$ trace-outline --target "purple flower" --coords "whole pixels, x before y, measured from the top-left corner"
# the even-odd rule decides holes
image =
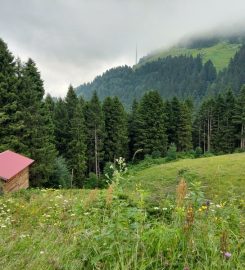
[[[225,258],[228,259],[231,257],[231,253],[227,252],[225,252],[224,255]]]

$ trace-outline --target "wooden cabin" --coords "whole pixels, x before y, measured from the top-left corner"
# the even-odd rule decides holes
[[[30,165],[35,161],[31,159],[19,154],[15,153],[11,151],[7,150],[7,151],[0,153],[0,188],[3,193],[8,192],[13,192],[21,189],[25,189],[29,187],[29,169]]]

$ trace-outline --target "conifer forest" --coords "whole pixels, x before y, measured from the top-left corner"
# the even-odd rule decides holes
[[[104,176],[109,168],[119,157],[123,157],[129,162],[136,162],[148,156],[155,158],[166,156],[169,151],[174,151],[192,154],[204,153],[225,154],[245,150],[245,78],[244,74],[245,52],[244,46],[239,50],[230,62],[229,67],[218,75],[211,61],[203,66],[201,58],[193,59],[181,57],[172,58],[175,62],[179,61],[191,67],[199,69],[199,75],[195,73],[199,79],[200,93],[205,87],[202,83],[202,78],[206,77],[206,83],[218,78],[214,87],[223,87],[212,94],[203,96],[199,102],[190,97],[184,98],[178,95],[167,99],[162,97],[153,84],[148,86],[148,91],[143,94],[141,98],[132,100],[130,109],[125,108],[119,98],[115,96],[109,96],[100,100],[95,90],[90,100],[86,100],[81,96],[77,96],[75,89],[70,85],[65,98],[54,98],[49,95],[44,96],[45,92],[41,75],[34,61],[30,59],[25,63],[14,57],[2,39],[0,45],[0,152],[9,149],[33,158],[36,162],[31,171],[31,184],[34,188],[39,186],[50,187],[102,187],[106,184]],[[192,89],[194,84],[189,84],[185,81],[185,89]],[[164,63],[165,68],[169,67],[171,71],[171,66]],[[155,64],[161,66],[160,60]],[[169,85],[168,92],[172,89]],[[145,69],[150,68],[146,64]]]

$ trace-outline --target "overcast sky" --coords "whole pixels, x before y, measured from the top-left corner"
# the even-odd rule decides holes
[[[0,0],[0,36],[8,45],[10,50],[25,62],[29,56],[36,62],[45,84],[45,90],[55,96],[64,96],[70,83],[75,86],[92,80],[95,76],[100,74],[108,68],[124,64],[131,65],[135,64],[135,54],[136,42],[138,46],[138,53],[140,57],[157,48],[170,46],[183,37],[219,29],[236,29],[238,23],[242,24],[245,16],[245,0]]]

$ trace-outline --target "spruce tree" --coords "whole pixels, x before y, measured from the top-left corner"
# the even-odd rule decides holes
[[[19,134],[23,127],[23,122],[21,118],[21,114],[20,109],[18,105],[18,95],[17,88],[18,80],[16,75],[17,71],[13,56],[9,51],[6,44],[0,39],[0,126],[1,124],[0,133],[0,152],[9,149],[20,152],[22,152],[23,144],[19,138]]]
[[[67,160],[68,164],[69,163],[68,158],[69,160],[69,153],[68,155],[69,149],[69,145],[72,140],[71,128],[72,124],[71,123],[73,119],[75,114],[76,108],[79,102],[79,100],[75,92],[73,87],[70,85],[68,89],[67,96],[66,94],[65,101],[65,109],[66,111],[64,115],[63,122],[63,129],[61,123],[61,131],[62,129],[63,136],[62,141],[63,139],[63,144],[62,146],[64,147],[63,151],[63,155]]]
[[[25,147],[25,153],[36,161],[35,162],[31,169],[31,176],[30,181],[33,186],[40,186],[48,182],[49,178],[53,171],[54,161],[56,157],[56,151],[54,143],[54,127],[49,109],[43,100],[44,91],[43,82],[33,60],[29,59],[25,66],[23,67],[22,82],[19,91],[19,102],[22,109],[22,116],[24,124],[23,134],[22,134],[21,138]]]
[[[137,117],[137,125],[135,149],[143,149],[143,154],[152,154],[153,152],[157,152],[161,155],[165,154],[167,149],[167,139],[165,121],[166,121],[165,117],[164,106],[162,99],[157,91],[150,91],[144,95],[140,102]]]
[[[129,113],[128,120],[128,127],[129,145],[129,158],[132,159],[134,155],[134,154],[137,149],[135,149],[136,139],[136,131],[137,117],[138,103],[135,98],[132,105],[131,112]]]
[[[169,110],[168,117],[168,131],[169,143],[174,143],[177,147],[178,143],[178,127],[179,119],[181,111],[181,104],[178,98],[176,97],[174,97],[171,102],[171,108],[169,104],[169,106],[170,112]]]
[[[65,157],[66,156],[67,146],[67,140],[68,134],[67,136],[68,130],[68,116],[65,103],[60,97],[55,104],[54,113],[54,117],[53,115],[54,121],[54,126],[55,142],[56,148],[61,156]]]
[[[235,112],[233,118],[233,123],[236,125],[237,129],[237,137],[239,140],[239,145],[240,149],[245,150],[245,86],[244,84],[240,91],[240,93],[237,99],[235,107]]]
[[[86,104],[85,109],[85,118],[87,137],[87,149],[88,171],[93,172],[96,174],[97,178],[100,177],[101,172],[101,168],[104,156],[103,150],[104,138],[104,118],[102,110],[101,104],[95,91],[90,101]]]
[[[78,103],[75,108],[73,117],[71,120],[70,133],[70,137],[71,139],[68,145],[67,160],[73,179],[73,185],[77,186],[78,187],[82,187],[83,185],[83,181],[85,177],[86,169],[86,144],[85,125],[83,109],[80,103]]]
[[[232,90],[229,90],[225,95],[225,105],[226,109],[225,112],[223,119],[223,125],[225,130],[223,138],[223,151],[226,153],[230,153],[234,152],[236,139],[234,135],[236,133],[235,130],[235,126],[233,120],[233,119],[235,112],[235,98],[232,92]]]
[[[123,106],[117,97],[111,98],[109,97],[104,100],[103,106],[103,110],[105,122],[105,127],[104,150],[104,161],[109,161],[114,162],[115,158],[123,157],[127,159],[128,153],[128,136],[127,117],[125,112]]]
[[[192,126],[191,113],[190,109],[186,103],[184,102],[182,102],[180,106],[179,118],[177,123],[174,124],[177,126],[177,149],[180,151],[186,151],[192,149]]]

